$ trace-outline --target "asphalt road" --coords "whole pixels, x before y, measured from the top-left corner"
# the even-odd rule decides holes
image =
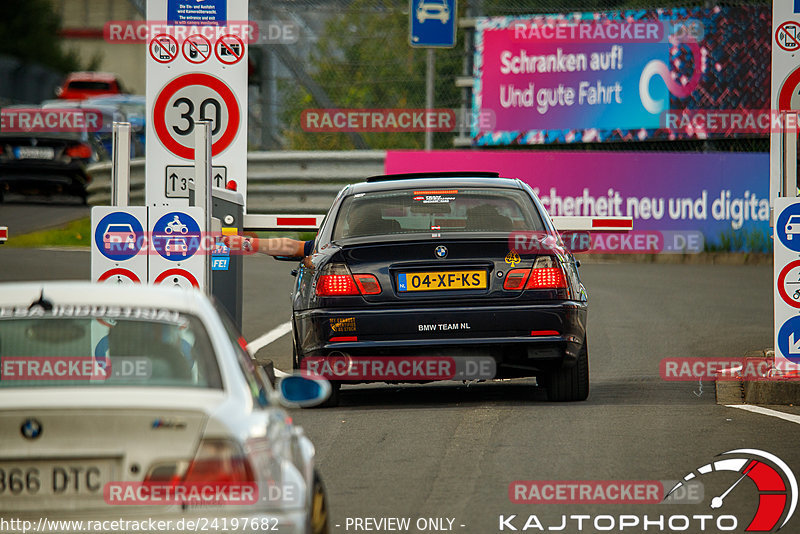
[[[416,527],[418,518],[450,518],[453,531],[478,534],[500,532],[500,516],[517,515],[509,522],[520,531],[531,513],[545,529],[561,527],[563,513],[568,516],[565,532],[596,532],[592,522],[602,514],[618,522],[621,514],[652,518],[726,513],[736,515],[741,533],[757,509],[757,492],[753,482],[743,483],[726,497],[721,512],[709,509],[710,497],[722,495],[738,478],[737,473],[714,473],[704,478],[705,500],[700,504],[513,504],[509,498],[509,485],[518,480],[658,480],[676,480],[728,450],[747,448],[765,450],[781,458],[799,475],[798,424],[716,404],[711,384],[664,382],[659,376],[659,361],[667,357],[741,356],[745,351],[770,346],[772,335],[771,266],[741,266],[633,264],[593,264],[580,269],[590,296],[589,322],[591,390],[588,402],[563,404],[548,403],[533,379],[471,385],[365,386],[343,390],[342,405],[336,409],[292,411],[293,418],[304,426],[317,448],[319,465],[328,489],[333,532],[353,532],[356,518],[410,517],[410,532],[430,532],[437,529]],[[244,334],[250,341],[289,319],[290,264],[259,256],[245,260]],[[88,278],[89,253],[0,250],[0,280],[40,278]],[[285,335],[258,352],[259,359],[272,358],[280,369],[290,369],[290,339]],[[580,531],[569,515],[590,515]],[[795,517],[788,532],[800,532],[800,518]],[[796,416],[800,411],[793,407],[773,407]],[[687,532],[701,532],[698,521],[692,520]],[[642,532],[641,527],[630,527],[621,532]]]
[[[10,237],[58,226],[90,215],[90,207],[82,205],[80,198],[71,196],[37,197],[33,198],[16,195],[8,195],[4,202],[0,203],[0,226],[8,227]]]

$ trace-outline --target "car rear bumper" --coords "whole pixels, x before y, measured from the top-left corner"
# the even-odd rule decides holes
[[[586,336],[587,303],[569,301],[556,303],[504,306],[487,306],[435,308],[373,309],[323,309],[294,312],[299,358],[332,356],[373,357],[424,356],[447,357],[490,357],[495,360],[498,377],[527,376],[573,364]]]

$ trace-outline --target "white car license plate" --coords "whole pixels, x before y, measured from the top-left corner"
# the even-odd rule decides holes
[[[14,148],[15,155],[17,159],[53,159],[55,154],[53,147],[28,147],[22,146]]]
[[[7,502],[33,497],[60,497],[69,498],[98,496],[102,499],[104,485],[113,480],[117,461],[112,459],[81,459],[79,460],[42,461],[10,461],[0,462],[0,502]]]

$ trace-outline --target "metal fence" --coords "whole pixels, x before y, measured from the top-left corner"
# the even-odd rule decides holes
[[[302,110],[310,108],[423,108],[425,104],[425,49],[411,49],[408,44],[408,0],[250,0],[251,19],[280,21],[297,26],[296,42],[263,44],[250,47],[257,65],[254,89],[251,93],[251,147],[261,149],[322,150],[422,148],[425,133],[316,133],[304,131],[300,122]],[[667,8],[705,8],[744,6],[771,6],[769,0],[730,0],[715,2],[694,0],[458,0],[459,19],[456,48],[436,50],[435,107],[460,110],[472,107],[469,89],[455,86],[457,79],[471,74],[471,29],[469,21],[479,16],[487,16]],[[750,138],[725,139],[710,141],[658,141],[556,145],[559,150],[767,151],[769,141],[761,135]],[[434,148],[453,148],[455,133],[435,133]],[[752,69],[763,69],[758,78],[768,77],[769,64],[753,65]],[[525,149],[553,149],[555,145],[539,145]]]
[[[369,176],[383,174],[386,153],[382,151],[338,151],[334,152],[294,151],[275,151],[271,152],[249,152],[248,157],[248,195],[247,208],[249,213],[304,213],[323,214],[327,212],[337,192],[346,184],[360,181]],[[89,195],[89,203],[93,205],[109,205],[111,198],[111,162],[93,164],[87,169],[93,180],[87,188]],[[133,159],[131,163],[131,205],[144,205],[145,164],[143,159]]]

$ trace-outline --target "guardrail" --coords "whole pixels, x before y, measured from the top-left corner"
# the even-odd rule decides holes
[[[361,181],[367,176],[384,174],[385,151],[361,150],[357,151],[296,151],[248,152],[248,176],[247,207],[248,213],[305,213],[322,214],[326,213],[338,191],[346,184]],[[111,162],[104,162],[89,166],[88,171],[93,178],[87,188],[90,205],[109,205],[111,201]],[[130,187],[130,205],[144,205],[145,163],[143,158],[131,160]]]

